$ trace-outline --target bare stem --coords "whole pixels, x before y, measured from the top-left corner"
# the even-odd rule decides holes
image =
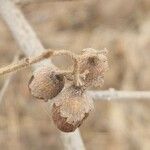
[[[69,80],[72,80],[72,75],[74,75],[74,82],[76,86],[82,86],[82,83],[80,78],[79,69],[79,62],[78,58],[79,58],[77,55],[72,52],[65,50],[59,50],[55,51],[51,50],[48,50],[43,52],[37,56],[25,58],[17,62],[11,64],[7,66],[0,68],[0,75],[2,75],[16,71],[18,71],[24,68],[31,66],[31,65],[39,62],[45,59],[47,59],[53,56],[62,55],[67,55],[73,59],[74,61],[74,67],[73,71],[61,71],[57,73],[62,74]]]
[[[11,64],[2,68],[0,68],[0,75],[2,75],[12,72],[17,71],[24,68],[29,66],[42,60],[46,58],[49,58],[53,53],[53,51],[48,50],[50,51],[45,51],[43,52],[39,55],[34,57],[26,58],[23,59],[17,62]]]
[[[15,63],[13,63],[7,66],[0,68],[0,75],[2,75],[16,71],[18,71],[24,68],[31,66],[31,65],[41,61],[45,59],[47,59],[51,57],[51,56],[60,55],[67,55],[74,59],[75,59],[75,54],[72,53],[68,51],[64,50],[52,51],[54,50],[48,50],[43,52],[37,56],[26,58],[23,59]],[[67,74],[69,73],[67,71],[63,71],[60,73]]]
[[[77,86],[82,86],[82,81],[80,79],[79,66],[79,59],[78,58],[80,57],[76,57],[74,60],[74,68],[73,72],[74,76],[74,84]]]
[[[75,59],[75,57],[76,57],[74,53],[67,50],[58,50],[54,52],[53,56],[58,55],[67,55],[73,59]]]

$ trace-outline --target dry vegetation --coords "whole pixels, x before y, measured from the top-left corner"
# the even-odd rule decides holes
[[[102,89],[107,89],[111,87],[123,90],[149,90],[150,88],[150,38],[150,0],[128,0],[124,1],[120,0],[86,0],[75,2],[51,2],[45,1],[42,3],[32,3],[24,5],[19,4],[25,15],[34,28],[40,39],[46,48],[59,49],[69,49],[79,53],[81,49],[88,47],[92,47],[96,49],[102,49],[106,47],[110,49],[109,58],[110,70],[106,73],[105,84]],[[62,144],[58,138],[58,131],[52,123],[51,116],[40,101],[38,102],[31,97],[28,91],[27,84],[31,74],[30,68],[26,71],[21,71],[15,75],[0,106],[0,149],[7,150],[21,150],[30,149],[40,150],[41,148],[45,150],[52,149],[61,149]],[[150,103],[147,101],[135,101],[131,99],[131,101],[125,102],[98,101],[94,104],[96,109],[82,126],[81,131],[87,150],[96,150],[100,149],[111,150],[150,150]],[[20,50],[11,35],[2,18],[0,21],[0,65],[8,64],[13,60],[13,56]],[[71,60],[68,58],[54,60],[55,64],[61,68],[68,68]],[[0,77],[0,82],[1,88],[6,77]]]

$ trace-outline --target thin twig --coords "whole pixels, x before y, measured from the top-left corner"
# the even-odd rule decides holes
[[[40,41],[37,37],[33,30],[26,19],[25,18],[22,13],[14,4],[11,0],[0,0],[0,13],[7,24],[16,40],[17,41],[24,52],[28,57],[37,54],[35,53],[43,52],[44,50],[44,48]],[[63,132],[62,139],[63,143],[66,150],[85,150],[85,148],[81,137],[78,129],[75,131],[76,132],[64,134]],[[49,59],[47,60],[45,60],[36,66],[34,66],[34,69],[44,64],[44,65],[48,65],[54,68],[56,67],[53,65]]]
[[[51,57],[51,56],[60,55],[68,55],[75,60],[76,58],[75,59],[75,54],[72,54],[71,52],[64,50],[52,51],[54,50],[49,50],[42,52],[42,53],[37,56],[36,56],[25,58],[17,62],[11,64],[4,67],[0,68],[0,75],[2,75],[16,71],[20,70],[26,67],[28,67],[45,59],[47,59]],[[62,72],[62,74],[66,74],[68,72]]]
[[[26,68],[45,59],[47,59],[51,57],[52,56],[63,55],[67,55],[71,57],[74,61],[74,67],[73,71],[61,71],[57,73],[62,74],[66,76],[66,78],[71,79],[71,75],[75,74],[74,75],[74,82],[76,86],[82,86],[82,83],[80,79],[79,68],[79,62],[78,58],[79,58],[77,55],[72,52],[65,50],[58,50],[56,51],[52,50],[48,50],[43,52],[37,56],[29,57],[30,58],[25,58],[17,62],[11,64],[4,67],[0,68],[0,75],[4,75],[8,73],[15,72],[13,71],[18,71],[24,68]]]
[[[42,60],[46,58],[51,56],[53,53],[53,51],[46,51],[48,52],[43,52],[43,53],[37,56],[29,58],[25,58],[17,62],[11,64],[7,66],[0,68],[0,75],[2,75],[12,72],[17,71],[24,68],[29,66]]]
[[[79,66],[79,62],[78,58],[80,57],[76,57],[76,59],[74,61],[74,68],[73,72],[74,76],[74,81],[76,86],[82,86],[83,85],[81,79],[80,80]]]

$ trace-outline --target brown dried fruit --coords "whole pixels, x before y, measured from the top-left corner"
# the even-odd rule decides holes
[[[29,82],[29,84],[28,86],[30,91],[33,96],[39,99],[44,99],[42,100],[46,101],[53,98],[63,89],[65,81],[64,80],[64,76],[59,74],[55,74],[57,73],[55,71],[50,69],[51,68],[44,66],[46,67],[43,67],[35,71],[33,76],[31,78]]]
[[[55,124],[58,128],[59,129],[64,132],[72,132],[76,130],[82,123],[84,119],[88,117],[89,113],[93,108],[93,102],[90,98],[85,95],[84,90],[81,89],[83,88],[77,87],[76,87],[72,85],[66,88],[55,98],[52,108],[52,118]]]
[[[86,87],[90,87],[92,86],[96,87],[98,86],[102,86],[104,82],[104,74],[108,69],[109,68],[108,65],[108,61],[106,55],[106,51],[98,51],[94,49],[88,48],[86,49],[84,49],[82,54],[80,58],[80,62],[78,63],[80,63],[79,70],[81,74],[85,72],[85,71],[89,71],[88,72],[84,79],[83,80]]]

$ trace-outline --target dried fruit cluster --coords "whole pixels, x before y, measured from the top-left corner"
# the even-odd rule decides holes
[[[46,101],[53,99],[52,112],[52,118],[57,128],[64,132],[71,132],[77,129],[88,116],[90,111],[93,109],[93,100],[86,95],[86,90],[91,87],[102,86],[104,82],[104,74],[108,69],[107,50],[102,50],[100,51],[89,48],[88,49],[84,49],[80,55],[76,55],[74,54],[70,56],[74,59],[74,67],[72,71],[64,72],[59,70],[55,70],[48,67],[43,67],[35,71],[29,82],[29,89],[32,95],[37,98]],[[71,80],[71,83],[66,81]]]

